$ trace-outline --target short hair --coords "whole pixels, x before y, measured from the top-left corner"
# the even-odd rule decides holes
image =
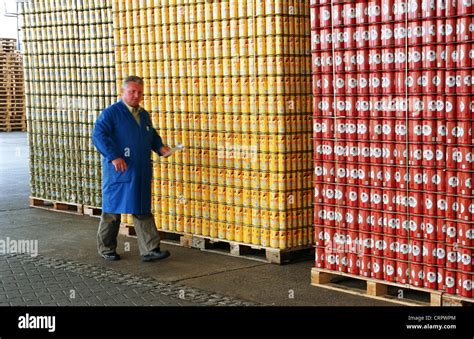
[[[144,84],[144,80],[140,77],[133,75],[126,77],[123,83],[123,89],[127,88],[129,82],[137,83],[138,84],[143,86]]]

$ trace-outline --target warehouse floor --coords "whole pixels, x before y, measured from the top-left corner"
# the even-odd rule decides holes
[[[28,208],[29,180],[27,134],[18,132],[0,134],[0,226],[0,240],[38,240],[38,256],[0,254],[0,279],[4,287],[0,291],[0,305],[145,305],[231,305],[254,304],[286,306],[386,306],[394,304],[310,286],[310,271],[314,263],[310,260],[281,266],[170,245],[163,244],[163,248],[171,251],[171,257],[163,261],[145,264],[140,261],[135,239],[119,235],[119,252],[123,259],[117,262],[107,262],[98,256],[96,248],[96,232],[99,219]],[[126,246],[130,246],[130,251],[124,252]],[[115,286],[115,293],[110,292]]]

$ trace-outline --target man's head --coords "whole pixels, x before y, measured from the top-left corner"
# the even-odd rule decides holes
[[[144,83],[143,79],[137,76],[128,76],[124,81],[122,89],[122,98],[125,103],[132,107],[138,107],[143,98],[144,90]]]

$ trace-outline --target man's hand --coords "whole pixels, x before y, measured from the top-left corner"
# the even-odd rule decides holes
[[[123,172],[127,170],[129,168],[123,158],[117,158],[113,160],[112,163],[114,165],[116,172]]]
[[[160,153],[165,157],[169,157],[171,154],[171,148],[167,146],[163,146],[162,148],[161,146]]]

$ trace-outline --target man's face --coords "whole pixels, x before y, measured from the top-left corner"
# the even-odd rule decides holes
[[[133,82],[128,82],[127,86],[126,88],[122,90],[122,99],[130,106],[134,107],[138,107],[143,98],[143,85]]]

